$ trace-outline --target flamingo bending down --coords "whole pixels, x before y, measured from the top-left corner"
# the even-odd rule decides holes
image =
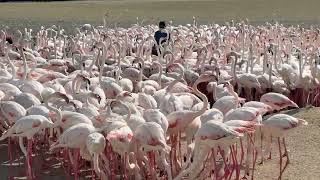
[[[0,138],[0,141],[5,139],[9,137],[19,137],[19,143],[21,150],[24,154],[26,156],[27,168],[27,174],[28,178],[32,179],[34,176],[31,169],[32,163],[31,156],[32,158],[32,140],[33,136],[41,130],[46,128],[50,128],[53,127],[53,122],[45,117],[40,115],[29,115],[23,117],[16,121],[16,123],[6,131],[4,132]],[[27,137],[28,141],[28,150],[26,150],[23,144],[23,137]]]
[[[222,149],[234,144],[238,138],[242,136],[242,134],[235,131],[230,127],[223,123],[212,120],[213,121],[208,121],[201,126],[196,135],[195,139],[194,160],[187,169],[182,170],[179,175],[174,180],[178,180],[189,174],[189,178],[192,179],[196,178],[198,174],[201,170],[204,165],[206,157],[210,151],[210,149],[214,149],[212,152],[213,161],[214,165],[214,172],[217,180],[218,178],[218,170],[216,162],[216,154],[219,147]]]
[[[277,93],[269,92],[271,93],[267,93],[261,96],[260,101],[272,107],[273,110],[277,110],[278,111],[287,107],[292,107],[299,108],[299,107],[296,103],[291,100],[286,96],[279,93]]]
[[[294,129],[299,126],[304,125],[308,125],[308,122],[302,119],[296,118],[292,116],[284,114],[276,114],[263,121],[263,126],[262,131],[265,138],[267,138],[267,153],[271,153],[271,141],[271,137],[276,137],[278,141],[279,152],[280,162],[280,172],[279,179],[281,179],[284,171],[289,163],[289,157],[288,152],[285,141],[285,137],[284,136],[293,129]],[[286,163],[282,169],[282,159],[285,155],[287,159]],[[284,154],[282,154],[281,145],[281,140],[282,142],[285,150]],[[270,155],[269,159],[270,157],[271,159],[271,154]]]

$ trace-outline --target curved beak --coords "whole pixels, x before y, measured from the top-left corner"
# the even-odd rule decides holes
[[[102,99],[100,95],[92,93],[92,97],[96,98],[97,99],[99,104],[101,103]]]
[[[219,84],[223,84],[223,87],[227,87],[225,86],[230,85],[230,82],[226,81],[227,82],[222,82]]]
[[[129,96],[132,97],[132,93],[130,92],[125,92],[124,94],[125,96]]]

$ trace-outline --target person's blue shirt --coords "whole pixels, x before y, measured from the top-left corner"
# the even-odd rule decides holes
[[[160,38],[165,38],[168,36],[168,33],[163,29],[159,29],[161,30],[156,31],[154,35],[154,37],[158,45],[159,45]],[[167,41],[166,40],[167,39],[162,40],[161,44]],[[168,39],[170,39],[170,34],[169,34],[169,38]]]

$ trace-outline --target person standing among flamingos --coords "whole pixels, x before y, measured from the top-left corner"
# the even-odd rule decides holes
[[[170,40],[170,35],[168,31],[166,29],[166,22],[164,21],[160,21],[159,24],[159,30],[155,32],[154,37],[157,43],[157,46],[155,44],[152,48],[152,54],[154,55],[158,55],[157,48],[158,45],[159,47],[159,45],[164,43],[168,40]],[[161,39],[161,43],[160,41]]]

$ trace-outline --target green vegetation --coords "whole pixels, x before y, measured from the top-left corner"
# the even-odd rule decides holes
[[[45,2],[9,3],[0,3],[0,26],[7,25],[16,27],[33,26],[37,26],[40,24],[61,24],[71,26],[81,23],[85,23],[102,24],[102,16],[108,12],[108,22],[113,25],[115,22],[119,26],[128,26],[136,22],[136,16],[141,20],[144,19],[144,23],[156,22],[160,19],[172,19],[174,23],[183,24],[192,22],[192,16],[196,16],[201,24],[208,24],[213,22],[217,22],[221,23],[233,19],[237,21],[247,18],[253,23],[262,23],[266,21],[271,21],[275,19],[288,24],[302,23],[309,24],[317,24],[320,20],[320,15],[318,8],[320,4],[320,0],[198,0],[109,0],[105,1],[91,1]]]

